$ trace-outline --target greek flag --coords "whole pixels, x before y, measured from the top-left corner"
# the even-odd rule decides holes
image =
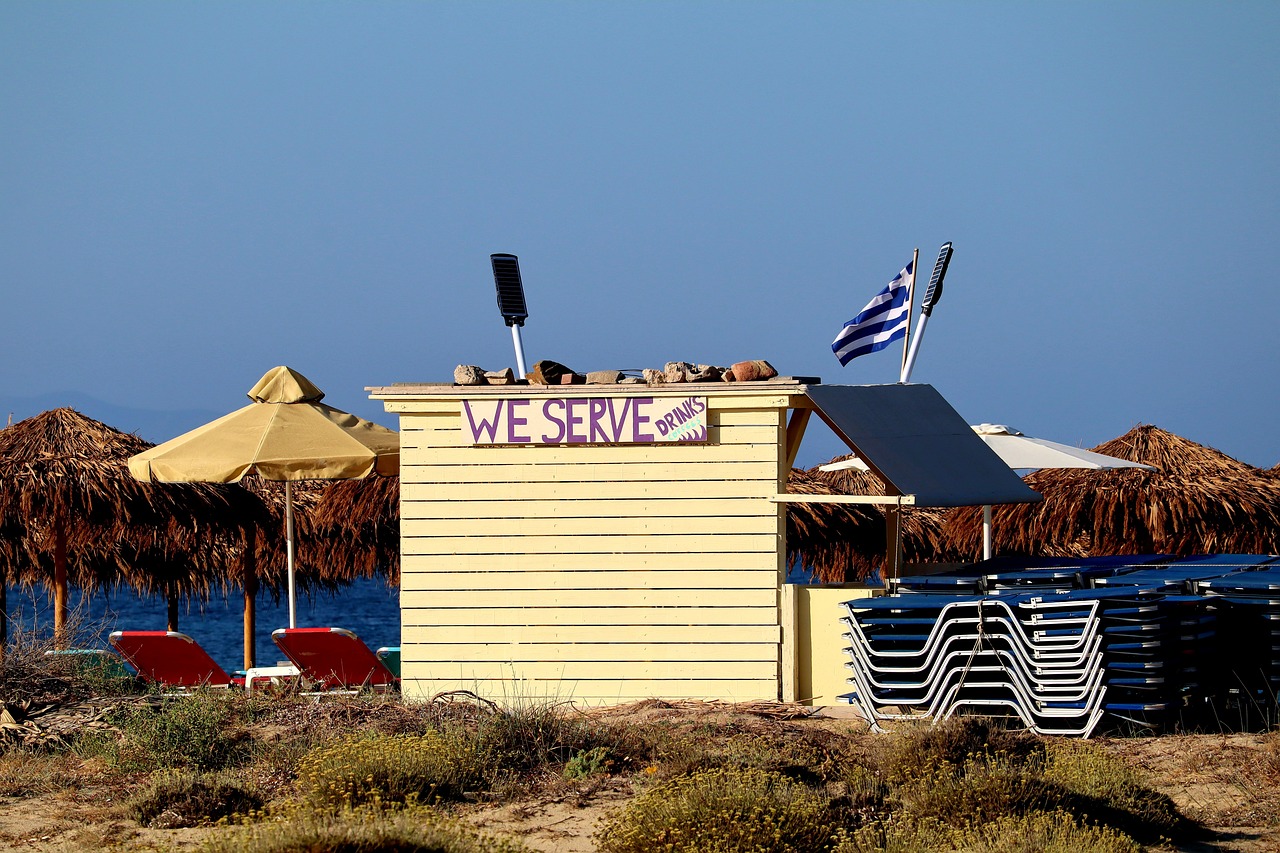
[[[909,306],[907,300],[914,277],[912,261],[855,317],[846,323],[832,345],[833,351],[843,366],[856,357],[883,349],[891,343],[904,337],[907,331]]]

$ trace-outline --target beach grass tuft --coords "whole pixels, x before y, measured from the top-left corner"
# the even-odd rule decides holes
[[[382,853],[528,853],[528,848],[516,841],[488,836],[430,808],[422,806],[396,807],[371,804],[358,808],[333,811],[289,811],[254,822],[228,828],[211,838],[198,848],[203,853],[357,853],[378,850]]]
[[[827,796],[782,774],[753,768],[722,767],[663,782],[640,795],[601,827],[596,836],[600,853],[644,853],[667,850],[727,851],[748,850],[757,853],[817,853],[834,849],[844,838],[839,813]]]

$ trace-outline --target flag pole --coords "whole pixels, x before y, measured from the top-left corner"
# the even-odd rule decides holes
[[[906,375],[909,343],[911,338],[911,324],[916,276],[918,271],[918,246],[913,250],[912,276],[908,291],[907,304],[908,310],[905,330],[903,340],[903,354],[900,372],[900,384],[907,381]]]

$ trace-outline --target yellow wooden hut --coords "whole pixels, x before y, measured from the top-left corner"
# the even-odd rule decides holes
[[[401,422],[401,663],[405,696],[427,699],[443,691],[467,690],[497,701],[560,699],[610,705],[649,697],[833,702],[842,685],[836,599],[853,597],[857,590],[829,590],[831,601],[816,602],[785,582],[785,501],[791,499],[861,500],[941,505],[996,503],[1037,499],[929,385],[824,386],[803,378],[779,377],[767,381],[645,385],[494,385],[401,384],[369,389]],[[810,498],[785,494],[786,479],[811,412],[816,412],[892,487],[890,498]]]

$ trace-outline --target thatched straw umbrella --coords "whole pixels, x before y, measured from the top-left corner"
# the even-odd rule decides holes
[[[208,595],[214,582],[225,579],[243,531],[269,518],[263,504],[245,491],[205,486],[156,486],[139,483],[128,473],[127,458],[152,445],[135,435],[126,434],[68,408],[58,408],[0,429],[0,516],[3,520],[0,565],[9,580],[49,585],[54,597],[55,636],[59,643],[66,641],[67,589],[70,582],[90,591],[123,581],[145,592],[165,591],[170,597],[170,618],[175,616],[177,595]]]
[[[399,583],[400,551],[399,509],[400,493],[400,480],[397,475],[353,480],[337,481],[325,485],[311,517],[312,534],[324,538],[332,559],[348,567],[354,577],[384,576],[393,583]]]
[[[903,559],[909,563],[945,561],[956,557],[944,547],[942,531],[947,510],[932,507],[908,506],[900,510]],[[807,470],[807,474],[846,494],[883,496],[887,493],[883,484],[871,471],[854,468],[848,468],[832,471],[823,471],[820,465]],[[873,554],[866,566],[857,567],[866,574],[883,567],[884,545],[882,538],[878,551]],[[853,453],[835,457],[822,465],[851,461],[857,457]],[[875,505],[876,513],[883,517],[886,512],[885,506]]]
[[[1028,475],[1024,481],[1045,498],[1041,503],[997,506],[994,511],[995,541],[1002,553],[1046,556],[1125,555],[1156,553],[1187,555],[1211,553],[1276,553],[1280,546],[1280,482],[1255,468],[1218,451],[1150,425],[1139,425],[1124,435],[1091,449],[1096,452],[1150,465],[1157,470],[1128,469],[1104,471],[1048,469]],[[976,508],[960,508],[950,513],[945,530],[949,546],[973,554],[981,542],[981,517]]]
[[[787,559],[789,568],[799,561],[823,582],[836,583],[866,578],[874,567],[876,558],[883,555],[885,539],[885,523],[883,515],[869,505],[814,503],[787,503]],[[786,489],[789,494],[812,495],[837,495],[846,494],[803,469],[791,469]]]

